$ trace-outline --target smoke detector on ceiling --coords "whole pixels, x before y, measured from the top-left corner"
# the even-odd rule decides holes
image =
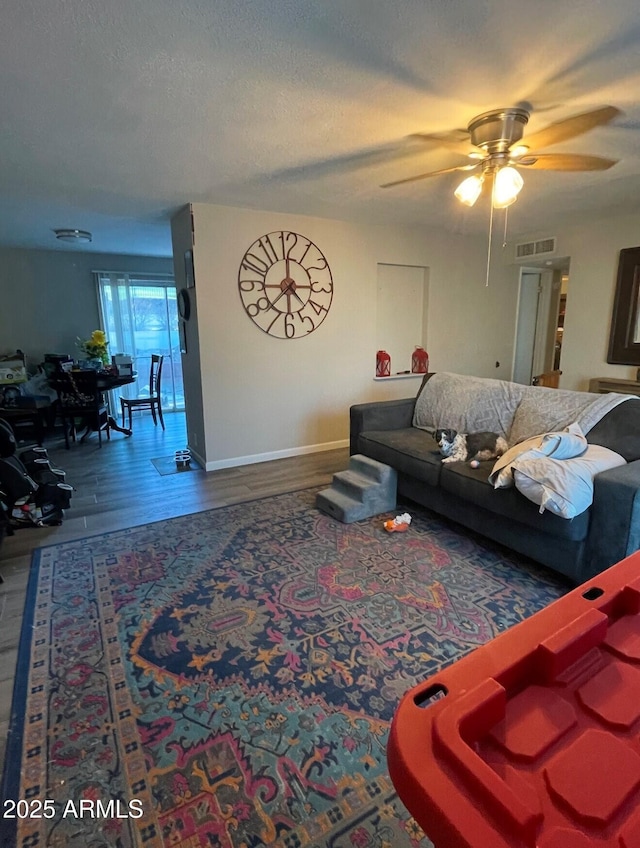
[[[53,231],[57,239],[65,242],[74,243],[86,243],[92,241],[92,234],[88,231],[76,229],[54,229]]]

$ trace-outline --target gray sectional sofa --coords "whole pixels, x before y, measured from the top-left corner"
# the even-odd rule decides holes
[[[640,548],[640,399],[545,388],[439,372],[426,375],[416,398],[359,404],[351,407],[350,453],[365,455],[393,467],[398,473],[398,493],[555,570],[579,584]],[[605,446],[623,457],[626,463],[597,474],[593,481],[593,504],[583,512],[570,519],[543,511],[514,488],[494,489],[488,479],[494,463],[482,461],[476,470],[465,462],[444,463],[431,433],[438,427],[452,427],[461,432],[496,431],[505,436],[510,445],[542,432],[559,430],[578,420],[589,444]]]

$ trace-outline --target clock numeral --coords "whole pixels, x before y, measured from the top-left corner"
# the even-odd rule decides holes
[[[315,325],[312,319],[309,315],[304,315],[300,312],[297,312],[298,315],[303,325],[305,321],[308,321],[311,327],[305,331],[308,333],[312,333],[315,329]]]
[[[320,316],[322,312],[328,313],[328,308],[323,305],[318,303],[310,298],[308,301],[308,303],[313,309],[316,315]]]
[[[301,266],[304,267],[303,262],[304,259],[312,244],[312,242],[308,241],[307,245],[304,251],[304,252],[298,261]]]
[[[278,313],[268,326],[266,330],[267,333],[270,333],[271,329],[273,326],[278,320],[282,315],[282,313]]]
[[[310,240],[298,241],[298,240],[303,238],[294,233],[287,233],[286,238],[283,236],[282,240],[283,244],[283,250],[285,250],[285,242],[289,241],[289,236],[293,237],[294,240],[292,244],[286,248],[286,253],[285,258],[293,261],[300,265],[304,268],[303,261],[313,244]],[[304,247],[302,254],[297,258],[292,255],[299,243],[301,248]]]
[[[297,234],[292,232],[288,232],[285,237],[284,232],[283,234],[282,243],[283,241],[283,250],[285,253],[285,258],[290,259],[291,257],[291,253],[297,244],[298,238]],[[287,250],[285,247],[285,243],[289,242],[291,236],[293,239],[293,243]]]
[[[322,286],[320,281],[316,280],[311,280],[310,288],[313,293],[321,293],[319,292],[331,293],[331,289],[330,285],[327,287]]]
[[[284,318],[285,334],[287,338],[292,338],[295,336],[295,332],[294,317],[293,313],[286,313]]]
[[[261,291],[265,290],[264,280],[241,280],[239,283],[239,287],[241,291],[246,292],[250,292],[254,291],[257,285]]]
[[[268,263],[253,254],[247,253],[244,259],[241,266],[244,270],[251,271],[259,275],[263,280],[266,275],[271,263]]]
[[[258,243],[266,255],[270,265],[284,258],[284,255],[281,257],[271,241],[271,233],[259,239]]]
[[[266,297],[263,297],[258,299],[255,303],[249,304],[246,306],[246,310],[249,315],[253,318],[257,316],[261,311],[265,311],[269,309],[271,305],[269,301]]]
[[[284,337],[288,339],[294,338],[296,334],[295,317],[298,313],[286,312],[288,313],[278,313],[267,327],[266,332],[269,333],[277,322],[282,318],[283,319]]]
[[[328,263],[324,257],[322,257],[318,260],[323,264],[317,265],[304,266],[307,271],[316,270],[320,271],[324,270],[328,267]]]

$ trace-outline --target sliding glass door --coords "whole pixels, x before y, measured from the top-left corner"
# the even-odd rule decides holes
[[[164,355],[161,390],[163,411],[181,410],[185,408],[183,381],[178,331],[178,317],[176,291],[173,277],[169,275],[150,275],[114,272],[95,272],[103,325],[109,342],[109,351],[111,355],[119,353],[131,354],[138,377],[137,382],[122,389],[121,394],[127,397],[142,397],[149,393],[149,375],[151,354]]]

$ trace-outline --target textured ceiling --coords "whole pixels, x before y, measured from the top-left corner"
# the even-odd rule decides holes
[[[582,111],[611,103],[626,113],[611,123],[552,150],[591,153],[621,160],[613,169],[599,174],[528,172],[520,200],[510,209],[510,231],[546,230],[569,215],[640,209],[640,14],[635,0],[395,0],[13,0],[3,0],[0,39],[0,245],[55,248],[52,228],[69,227],[92,230],[94,251],[171,255],[169,218],[184,202],[203,202],[365,221],[441,226],[464,233],[487,228],[487,201],[468,211],[451,197],[460,175],[451,174],[383,191],[380,183],[460,163],[456,154],[410,139],[414,132],[437,133],[465,126],[472,117],[488,109],[525,103],[531,106],[530,132]]]

